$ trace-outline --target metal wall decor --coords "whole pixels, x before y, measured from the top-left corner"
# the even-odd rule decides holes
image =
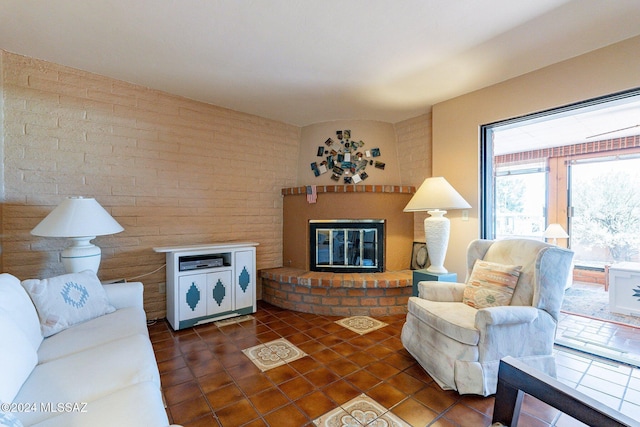
[[[364,149],[365,143],[361,140],[357,141],[351,140],[351,130],[336,130],[336,140],[330,137],[322,145],[317,147],[317,156],[323,159],[310,164],[311,169],[315,177],[321,176],[326,173],[331,173],[331,180],[338,182],[342,179],[345,184],[357,184],[369,177],[368,173],[364,170],[369,166],[382,170],[385,170],[385,163],[378,160],[381,155],[380,148]]]

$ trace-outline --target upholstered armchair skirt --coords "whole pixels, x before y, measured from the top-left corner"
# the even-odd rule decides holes
[[[419,282],[419,296],[409,298],[407,319],[402,331],[402,342],[405,347],[442,388],[456,390],[461,394],[477,394],[486,396],[495,393],[499,361],[506,356],[512,356],[550,375],[555,376],[555,361],[553,355],[553,346],[560,307],[573,256],[571,251],[535,240],[517,239],[500,241],[477,240],[471,243],[467,252],[467,283],[431,282]],[[497,273],[497,277],[506,277],[516,283],[508,289],[510,301],[474,289],[469,280],[475,277],[476,259],[496,268],[508,266],[514,271]],[[476,290],[476,299],[468,292]],[[489,271],[489,282],[494,274]],[[506,301],[509,305],[499,305]]]

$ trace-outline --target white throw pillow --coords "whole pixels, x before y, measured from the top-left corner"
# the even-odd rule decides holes
[[[105,291],[95,272],[88,270],[82,272],[67,274],[43,280],[31,279],[23,281],[22,285],[29,294],[38,312],[43,336],[48,337],[71,326],[115,311],[115,309],[109,302]]]
[[[2,349],[0,352],[0,402],[11,403],[30,374],[37,363],[38,358],[35,350],[27,337],[14,321],[9,318],[6,314],[0,314],[0,342],[2,342]]]
[[[0,276],[0,315],[4,313],[17,324],[20,329],[22,330],[33,347],[37,351],[43,339],[41,331],[39,318],[35,308],[28,294],[22,287],[18,278],[3,272]]]

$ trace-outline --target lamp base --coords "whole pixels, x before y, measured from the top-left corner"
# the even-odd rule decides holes
[[[66,272],[71,273],[79,272],[87,270],[91,270],[97,274],[101,259],[101,249],[90,242],[93,239],[97,236],[89,236],[87,237],[79,237],[69,238],[71,245],[62,251],[61,255],[61,259]]]
[[[447,211],[441,210],[432,210],[427,212],[430,216],[424,220],[424,224],[426,243],[429,259],[431,264],[426,270],[431,273],[448,273],[448,270],[443,266],[448,245],[450,226],[450,222],[448,218],[444,217]]]

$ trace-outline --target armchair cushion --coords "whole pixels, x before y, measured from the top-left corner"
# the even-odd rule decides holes
[[[462,343],[473,346],[478,344],[480,337],[480,332],[475,326],[475,321],[477,310],[465,304],[459,303],[432,301],[415,297],[409,297],[408,312],[416,317],[425,324],[444,335]]]
[[[23,281],[22,285],[29,294],[38,312],[43,336],[47,337],[59,332],[71,326],[115,311],[114,307],[110,304],[102,285],[94,271],[87,270],[79,273],[73,273],[42,280],[32,279]]]
[[[474,265],[472,272],[464,291],[463,302],[468,305],[477,309],[500,306],[505,306],[510,304],[520,274],[521,266],[505,265],[481,260],[477,260]]]

